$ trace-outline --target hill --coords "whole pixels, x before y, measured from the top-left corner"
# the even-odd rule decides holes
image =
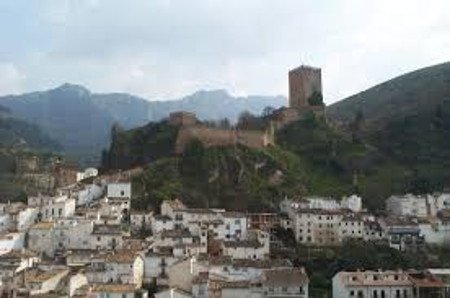
[[[7,199],[13,200],[23,195],[23,190],[22,185],[16,181],[17,175],[17,160],[22,156],[30,154],[46,154],[49,152],[56,152],[60,150],[61,146],[47,135],[37,126],[17,118],[11,114],[9,109],[0,106],[0,201],[4,202]]]
[[[420,113],[425,113],[434,112],[437,106],[445,102],[450,101],[450,62],[442,64],[428,67],[411,72],[390,80],[350,97],[340,101],[327,107],[327,115],[330,120],[337,123],[348,123],[352,121],[359,112],[364,116],[364,126],[372,126],[372,129],[382,128],[384,124],[389,122]]]
[[[10,110],[0,105],[0,148],[8,148],[42,150],[57,151],[61,149],[60,145],[46,134],[37,126],[20,119],[11,114]]]
[[[134,179],[133,186],[137,198],[134,202],[140,209],[149,206],[158,206],[160,201],[167,198],[180,197],[192,206],[224,207],[235,210],[271,210],[286,196],[320,195],[337,197],[350,194],[355,190],[353,183],[353,172],[358,171],[365,171],[374,166],[376,153],[360,144],[355,144],[326,124],[322,118],[316,118],[312,115],[291,124],[278,131],[276,138],[279,145],[256,149],[239,145],[206,147],[199,141],[193,140],[188,145],[183,154],[175,154],[174,150],[179,127],[174,127],[165,122],[151,123],[146,126],[128,131],[120,131],[115,134],[109,151],[104,153],[104,170],[115,169],[126,169],[145,164],[145,172]]]
[[[51,90],[20,95],[0,97],[0,104],[11,110],[14,114],[39,126],[62,145],[64,150],[79,161],[90,164],[97,163],[102,149],[107,147],[110,140],[110,131],[113,124],[118,123],[127,129],[144,125],[150,121],[160,121],[173,111],[182,110],[194,112],[202,120],[217,120],[225,118],[235,121],[240,113],[247,110],[250,112],[259,114],[267,106],[277,107],[285,103],[286,99],[282,97],[264,97],[260,96],[234,97],[222,90],[210,91],[200,91],[181,99],[168,101],[149,101],[132,95],[119,93],[105,94],[94,94],[82,86],[65,84],[57,88]]]
[[[392,192],[402,192],[406,191],[421,192],[439,191],[449,187],[450,171],[450,150],[450,85],[450,62],[418,70],[388,81],[328,107],[327,114],[331,122],[341,127],[354,138],[371,146],[376,147],[387,162],[378,166],[377,171],[384,174],[378,176],[388,184],[379,183],[382,189],[388,189]]]
[[[254,206],[252,202],[260,198],[260,206],[271,206],[285,194],[309,194],[331,196],[338,196],[356,192],[364,197],[366,206],[372,209],[382,208],[384,199],[392,194],[405,192],[424,193],[443,190],[450,186],[450,74],[450,63],[423,69],[401,76],[337,103],[327,108],[328,124],[311,115],[285,126],[275,134],[276,146],[256,151],[243,147],[205,148],[197,152],[197,163],[191,163],[192,168],[201,169],[205,165],[208,179],[194,173],[184,174],[179,165],[185,163],[186,156],[175,156],[171,150],[161,150],[167,154],[152,157],[152,142],[164,140],[170,144],[170,138],[157,137],[170,134],[152,133],[139,142],[149,145],[139,147],[136,138],[129,139],[122,144],[129,144],[123,152],[134,152],[134,166],[142,162],[147,165],[148,176],[140,177],[145,193],[178,195],[193,198],[192,189],[200,189],[197,197],[204,198],[218,197],[222,204],[238,204],[234,197],[239,198],[239,206]],[[266,188],[272,180],[271,176],[261,176],[248,170],[230,171],[239,159],[257,160],[256,156],[270,156],[272,163],[265,160],[261,163],[274,165],[269,172],[283,173],[278,179],[283,186]],[[252,188],[253,183],[230,184],[226,181],[240,181],[240,175],[247,175],[249,181],[259,181],[258,188]],[[210,178],[217,182],[216,189],[220,189],[220,195],[208,188]],[[168,183],[158,181],[157,173],[161,174]],[[165,168],[174,170],[171,174],[163,174]],[[245,168],[258,167],[259,161]],[[239,193],[240,186],[248,191]],[[121,155],[129,159],[131,155]],[[206,204],[200,200],[196,204]],[[290,160],[286,168],[286,159]],[[216,201],[214,206],[221,205]]]

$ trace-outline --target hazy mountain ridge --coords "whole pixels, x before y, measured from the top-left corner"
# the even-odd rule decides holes
[[[57,88],[46,91],[0,97],[0,104],[11,111],[16,116],[38,125],[54,139],[60,143],[68,154],[84,161],[92,159],[98,160],[101,150],[109,145],[111,127],[114,123],[118,123],[127,129],[144,125],[151,121],[158,121],[168,116],[171,111],[183,110],[196,113],[200,119],[209,120],[216,120],[227,117],[234,122],[243,110],[258,114],[267,106],[278,107],[286,103],[286,98],[279,96],[273,97],[267,96],[233,97],[223,90],[209,91],[200,91],[178,100],[164,101],[148,101],[142,98],[123,93],[99,94],[92,93],[87,89],[79,85],[65,84]]]

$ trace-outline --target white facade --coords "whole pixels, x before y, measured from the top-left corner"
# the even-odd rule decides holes
[[[32,251],[40,255],[43,255],[49,257],[53,257],[57,244],[55,240],[55,233],[54,226],[55,226],[53,222],[42,222],[36,224],[29,229],[28,234],[28,248]]]
[[[343,197],[340,204],[341,208],[348,209],[349,209],[354,212],[361,212],[362,210],[362,198],[358,196],[354,195],[352,195],[348,197]]]
[[[126,198],[130,199],[131,197],[131,183],[111,183],[107,184],[107,197],[110,198]]]
[[[95,168],[88,168],[83,172],[78,172],[77,175],[77,182],[78,182],[85,179],[92,177],[94,177],[98,176],[98,170]]]
[[[25,233],[6,233],[8,234],[4,234],[0,235],[0,254],[6,253],[12,250],[20,249],[24,248]]]
[[[389,214],[393,216],[408,216],[419,217],[424,218],[428,216],[427,201],[427,197],[423,196],[415,196],[411,194],[408,194],[403,196],[392,196],[387,199],[385,203],[386,205],[386,209]]]
[[[413,286],[407,275],[402,271],[365,271],[349,272],[341,271],[334,276],[332,281],[333,289],[333,298],[338,298],[353,297],[357,298],[364,297],[373,297],[398,298],[413,297]]]
[[[174,221],[170,217],[163,215],[159,216],[158,214],[158,216],[154,216],[151,221],[151,227],[153,234],[156,234],[162,232],[160,231],[169,230],[173,230],[174,228]]]
[[[58,197],[42,197],[32,201],[32,205],[30,206],[35,206],[39,208],[40,216],[42,220],[49,220],[68,217],[74,215],[76,206],[76,200],[73,198],[68,198],[66,194]]]
[[[154,252],[149,252],[143,255],[144,261],[144,283],[150,284],[155,281],[159,284],[163,285],[168,283],[168,279],[167,268],[179,260],[170,254]]]

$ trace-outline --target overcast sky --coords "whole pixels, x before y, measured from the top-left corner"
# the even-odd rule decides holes
[[[450,2],[446,0],[378,0],[374,1],[328,0],[137,0],[0,0],[0,94],[19,93],[52,88],[65,82],[81,84],[96,92],[127,92],[151,99],[170,99],[191,93],[199,89],[226,89],[234,95],[260,94],[267,95],[287,95],[287,71],[301,64],[308,64],[322,68],[325,100],[330,103],[405,72],[433,64],[450,61]]]

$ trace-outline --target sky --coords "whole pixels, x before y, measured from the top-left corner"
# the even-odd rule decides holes
[[[322,68],[324,101],[329,104],[406,72],[434,64],[450,61],[450,0],[417,1],[413,0],[224,0],[0,0],[0,94],[15,94],[53,88],[66,82],[83,85],[94,92],[126,92],[152,100],[174,99],[202,89],[225,89],[234,95],[288,95],[287,73],[289,69],[305,64]]]

